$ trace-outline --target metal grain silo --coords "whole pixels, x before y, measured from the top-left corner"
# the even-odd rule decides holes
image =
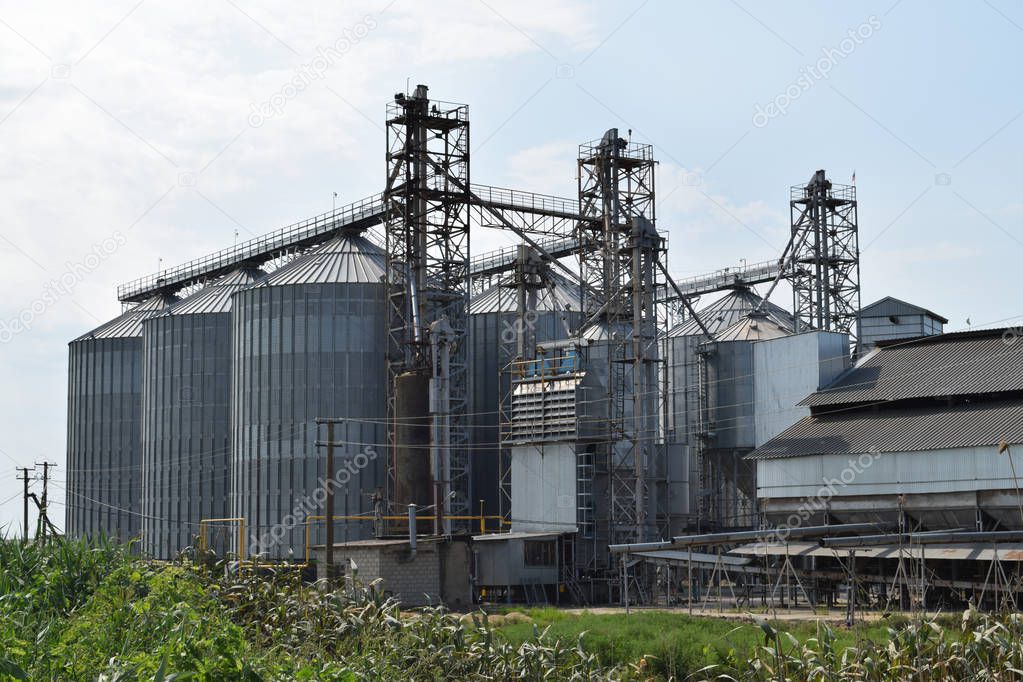
[[[141,477],[142,323],[144,319],[159,313],[177,299],[166,295],[157,295],[141,303],[69,344],[69,398],[67,440],[67,482],[66,533],[73,537],[89,537],[102,534],[125,541],[137,536],[141,528]]]
[[[700,413],[700,377],[699,348],[709,339],[697,321],[691,317],[667,332],[665,341],[668,364],[669,422],[669,438],[673,443],[696,444]],[[732,291],[718,300],[698,311],[698,317],[708,331],[716,337],[737,323],[759,306],[763,299],[749,289],[741,288]],[[767,301],[762,308],[769,320],[792,329],[793,324],[791,315],[783,309]]]
[[[472,344],[470,382],[469,424],[473,458],[471,464],[473,514],[479,513],[480,499],[486,515],[497,515],[501,510],[499,495],[499,413],[501,397],[509,391],[510,379],[501,371],[514,359],[518,324],[518,305],[516,288],[498,284],[474,296],[470,301],[469,334]],[[536,316],[529,315],[523,323],[532,328],[537,343],[566,338],[565,324],[574,332],[583,322],[578,286],[562,276],[551,273],[552,287],[537,291]]]
[[[716,448],[723,449],[752,448],[756,446],[754,415],[754,381],[753,342],[778,338],[793,334],[791,320],[779,319],[764,313],[749,313],[727,328],[715,334],[714,341],[702,344],[701,349],[705,364],[706,410],[705,427],[712,436],[709,441]]]
[[[142,418],[143,464],[142,480],[143,550],[157,559],[172,559],[183,549],[194,544],[201,519],[223,519],[231,516],[230,498],[231,296],[266,274],[252,267],[243,267],[213,282],[143,323],[143,409]],[[218,525],[210,527],[210,547],[222,553],[229,545],[233,527]]]
[[[788,312],[760,297],[748,289],[737,289],[699,311],[698,316],[714,339],[708,337],[695,319],[688,320],[669,331],[665,340],[668,359],[669,440],[688,449],[690,466],[689,480],[695,483],[690,490],[691,508],[698,511],[706,522],[724,527],[741,526],[750,523],[755,487],[752,470],[741,458],[755,446],[753,342],[792,334],[793,320]]]
[[[232,516],[245,517],[248,526],[246,552],[276,558],[303,558],[308,517],[322,515],[325,496],[325,450],[317,447],[317,417],[340,417],[352,420],[336,426],[335,438],[350,444],[335,451],[335,514],[372,516],[372,494],[385,483],[384,446],[386,439],[386,338],[385,259],[382,250],[359,235],[342,234],[278,269],[257,285],[235,293],[232,309],[233,341],[233,401],[232,406],[234,503]],[[335,537],[339,541],[370,537],[373,529],[370,518],[367,522],[337,523]],[[322,545],[324,536],[322,521],[311,522],[310,542]]]

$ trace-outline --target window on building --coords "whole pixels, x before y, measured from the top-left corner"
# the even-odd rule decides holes
[[[526,566],[543,567],[551,567],[556,566],[556,556],[555,541],[551,540],[526,540],[524,543],[524,563]]]

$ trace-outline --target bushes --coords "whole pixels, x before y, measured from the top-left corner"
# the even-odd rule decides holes
[[[302,582],[297,572],[265,570],[240,574],[200,572],[188,565],[164,565],[141,561],[116,544],[62,542],[43,547],[0,542],[0,679],[119,680],[329,680],[454,679],[477,680],[601,679],[814,680],[971,680],[1023,679],[1023,615],[995,617],[969,611],[960,618],[920,623],[893,622],[887,630],[875,625],[846,632],[821,625],[793,624],[793,634],[782,633],[766,622],[757,627],[667,613],[569,615],[550,609],[489,619],[484,613],[462,618],[435,608],[406,613],[371,587],[336,592]]]
[[[537,631],[516,647],[498,637],[483,614],[468,622],[437,608],[404,615],[396,602],[382,598],[377,590],[358,587],[343,593],[303,584],[295,571],[209,575],[187,566],[160,565],[138,560],[120,547],[68,542],[41,548],[13,543],[0,543],[0,679],[119,680],[320,680],[465,679],[469,680],[616,679],[623,671],[602,664],[577,641],[565,645]]]

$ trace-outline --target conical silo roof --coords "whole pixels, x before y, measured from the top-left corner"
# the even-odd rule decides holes
[[[347,234],[341,234],[281,267],[260,282],[255,287],[290,285],[340,283],[380,283],[385,274],[385,255],[383,250],[362,236]]]
[[[147,299],[113,319],[73,340],[72,342],[106,338],[125,338],[140,337],[142,333],[142,321],[159,314],[169,306],[178,301],[178,297],[168,294],[158,294]]]
[[[229,313],[231,308],[231,295],[237,291],[249,287],[267,275],[260,269],[253,267],[241,267],[207,285],[195,293],[172,305],[158,315],[183,315]]]
[[[755,341],[771,339],[792,335],[792,328],[781,323],[775,318],[769,315],[761,313],[751,313],[742,317],[732,325],[714,336],[716,341]]]
[[[748,288],[739,288],[731,291],[726,295],[698,311],[699,318],[711,333],[716,336],[737,323],[759,306],[764,299]],[[760,308],[760,312],[779,326],[790,330],[794,329],[794,322],[791,313],[767,300]],[[690,318],[668,331],[668,337],[699,335],[705,334],[696,319]]]
[[[551,273],[551,286],[537,290],[536,312],[567,311],[581,311],[581,303],[578,285],[562,275]],[[516,291],[502,282],[487,289],[471,298],[469,306],[469,314],[502,313],[516,313],[518,308]]]

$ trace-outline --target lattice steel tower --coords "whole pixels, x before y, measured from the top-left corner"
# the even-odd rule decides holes
[[[790,271],[787,276],[793,290],[796,331],[815,329],[845,332],[855,339],[860,303],[858,230],[856,191],[854,186],[832,184],[824,170],[817,170],[808,184],[791,187],[790,208],[793,251]]]
[[[469,288],[469,126],[467,106],[429,101],[426,85],[418,85],[412,95],[398,93],[387,108],[387,176],[385,185],[387,274],[389,305],[389,367],[388,386],[389,444],[394,446],[395,380],[402,372],[421,372],[430,378],[430,452],[436,486],[434,500],[447,516],[469,514],[468,446],[466,428],[467,361],[466,322]]]
[[[647,478],[655,464],[654,449],[658,431],[656,364],[656,313],[654,309],[654,290],[658,286],[656,263],[664,244],[655,231],[654,162],[651,146],[626,142],[613,128],[599,141],[581,145],[578,161],[580,212],[585,219],[578,223],[577,234],[580,244],[580,267],[583,283],[583,309],[590,317],[606,325],[607,360],[606,373],[609,437],[597,468],[607,473],[610,493],[609,509],[596,522],[605,526],[608,543],[643,541],[654,536],[655,489]]]

